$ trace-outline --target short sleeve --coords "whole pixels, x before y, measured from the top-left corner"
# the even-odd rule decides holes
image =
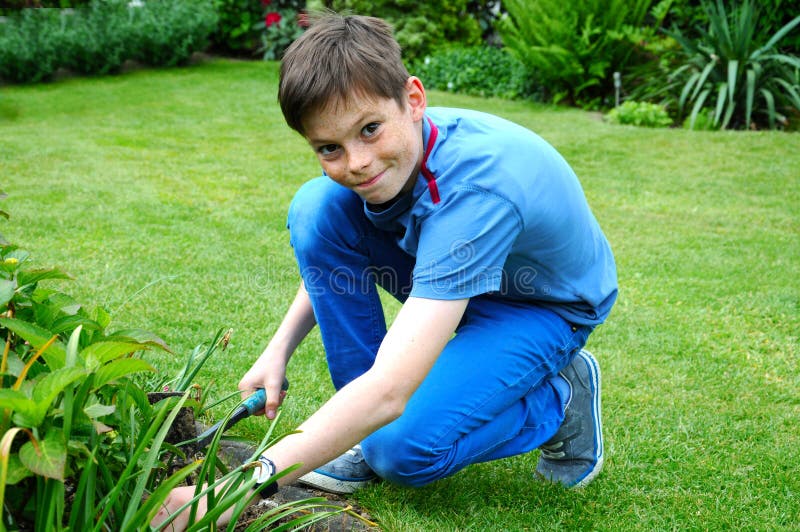
[[[411,296],[443,300],[460,299],[500,290],[504,265],[514,242],[522,229],[522,219],[514,205],[505,198],[482,189],[468,187],[454,191],[426,217],[419,221],[419,237]]]

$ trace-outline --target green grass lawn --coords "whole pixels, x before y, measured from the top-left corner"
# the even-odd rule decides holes
[[[528,126],[556,146],[575,169],[617,256],[621,294],[611,317],[589,340],[604,369],[604,411],[607,458],[605,472],[584,491],[564,491],[532,481],[537,453],[470,467],[453,477],[418,490],[378,484],[355,497],[386,530],[707,529],[800,529],[800,223],[800,135],[771,132],[696,132],[611,126],[587,112],[432,92],[430,104],[484,109]],[[275,330],[299,282],[285,227],[286,210],[295,189],[320,171],[311,149],[283,123],[276,101],[277,64],[215,60],[183,69],[132,72],[116,77],[64,80],[46,85],[0,88],[0,187],[10,195],[1,206],[13,215],[0,229],[10,241],[31,251],[38,266],[59,266],[76,277],[62,288],[80,301],[110,310],[117,328],[141,327],[162,335],[177,355],[145,354],[161,371],[174,371],[195,345],[209,341],[219,327],[235,329],[230,348],[208,364],[200,381],[221,396],[230,391]],[[288,369],[292,387],[281,425],[291,430],[332,393],[319,336],[315,333],[300,347]],[[261,419],[244,421],[238,432],[256,439],[264,424]]]

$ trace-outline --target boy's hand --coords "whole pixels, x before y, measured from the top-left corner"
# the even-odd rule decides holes
[[[162,506],[149,525],[154,527],[159,525],[172,516],[178,508],[189,502],[194,497],[196,486],[182,486],[173,489],[167,497]],[[179,532],[185,530],[189,524],[190,506],[183,511],[169,524],[163,529],[168,532]],[[195,519],[199,519],[205,515],[207,511],[206,497],[202,497],[198,502],[198,506]],[[217,525],[223,525],[228,523],[231,517],[233,509],[231,508],[223,513],[217,521]]]
[[[265,407],[265,411],[256,413],[258,415],[265,413],[268,419],[274,419],[278,408],[282,403],[287,392],[282,390],[286,369],[285,363],[277,357],[271,357],[265,352],[244,375],[237,386],[242,392],[242,397],[245,398],[258,388],[264,388],[267,400]]]

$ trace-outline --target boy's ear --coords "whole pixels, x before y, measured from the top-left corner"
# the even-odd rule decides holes
[[[414,121],[422,120],[426,107],[426,95],[424,87],[420,79],[414,76],[408,78],[405,86],[408,104]]]

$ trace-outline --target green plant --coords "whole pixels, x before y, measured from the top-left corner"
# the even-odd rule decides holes
[[[0,24],[0,78],[15,83],[36,82],[49,79],[60,65],[60,51],[63,41],[63,22],[61,16],[54,10],[31,10],[27,9],[12,15]]]
[[[88,75],[118,73],[125,60],[129,58],[132,45],[131,38],[135,27],[126,0],[92,0],[89,5],[70,12],[63,12],[62,17],[64,21],[64,47],[60,59],[60,65],[76,73]]]
[[[6,338],[0,370],[0,502],[3,529],[72,530],[135,530],[147,528],[171,490],[189,479],[198,485],[192,504],[194,509],[201,498],[207,498],[208,514],[192,521],[191,531],[210,526],[222,512],[232,508],[234,524],[254,495],[249,495],[256,480],[246,473],[255,458],[274,442],[274,421],[250,460],[231,469],[216,458],[222,433],[218,433],[208,448],[205,461],[191,460],[191,440],[176,444],[167,443],[175,422],[190,399],[192,380],[217,347],[226,347],[229,335],[219,332],[203,354],[199,345],[189,357],[182,371],[169,381],[174,387],[187,389],[180,397],[169,397],[151,406],[144,390],[131,377],[140,372],[154,371],[150,364],[132,354],[153,347],[166,349],[161,340],[147,332],[130,330],[105,333],[110,318],[101,308],[89,313],[67,295],[39,287],[40,281],[69,278],[57,269],[28,269],[29,253],[9,244],[0,245],[0,331]],[[331,507],[335,510],[289,520],[292,527],[310,524],[345,509],[325,504],[322,498],[286,504],[261,517],[258,524],[270,523],[305,508]],[[160,531],[169,525],[169,520],[156,528]],[[288,468],[272,481],[294,469]]]
[[[261,0],[214,0],[214,6],[218,16],[218,24],[216,30],[211,36],[212,47],[217,51],[228,54],[249,56],[255,53],[259,40],[259,34],[254,28],[262,18],[263,6]]]
[[[614,108],[606,115],[606,119],[611,123],[615,124],[630,125],[646,127],[667,127],[671,125],[672,121],[664,107],[660,105],[646,102],[640,102],[632,100],[628,100],[619,106]]]
[[[714,126],[737,129],[767,126],[771,128],[788,125],[787,113],[790,108],[800,110],[800,84],[798,80],[800,58],[779,52],[778,45],[787,34],[800,24],[799,15],[764,42],[761,38],[759,8],[749,0],[733,3],[729,11],[721,0],[701,0],[708,19],[708,28],[696,27],[697,39],[693,39],[676,27],[667,33],[681,45],[681,65],[670,75],[670,81],[677,80],[681,88],[679,102],[681,114],[687,111],[692,125],[703,108],[714,109]]]
[[[125,0],[92,0],[88,5],[68,10],[46,9],[25,9],[0,25],[0,78],[13,82],[35,82],[49,79],[56,70],[62,67],[79,74],[105,74],[118,72],[126,60],[134,59],[148,65],[171,66],[185,63],[193,52],[205,49],[208,37],[216,26],[216,14],[210,0],[199,2],[160,0],[129,2]]]
[[[502,49],[485,46],[479,47],[443,49],[413,63],[411,69],[413,74],[421,78],[427,88],[481,96],[492,96],[512,99],[526,97],[531,93],[532,82],[526,69],[519,60]]]
[[[613,92],[611,81],[613,71],[623,71],[638,60],[638,46],[649,34],[643,27],[652,0],[583,0],[576,2],[565,2],[561,0],[508,0],[502,4],[509,14],[497,24],[504,44],[521,60],[547,91],[549,98],[556,102],[564,101],[591,108],[607,105]]]
[[[172,66],[185,64],[194,52],[207,48],[209,37],[216,28],[218,18],[211,0],[195,1],[148,0],[137,7],[129,7],[132,29],[132,43],[130,53],[131,58],[148,65],[159,66]]]
[[[341,12],[350,12],[383,18],[393,25],[396,38],[403,50],[404,59],[410,63],[429,54],[438,47],[449,44],[476,45],[481,42],[481,29],[478,21],[467,13],[468,0],[438,0],[427,2],[419,2],[412,0],[391,1],[387,0],[372,1],[368,0],[330,0],[325,2],[309,3],[309,9],[324,7]]]

